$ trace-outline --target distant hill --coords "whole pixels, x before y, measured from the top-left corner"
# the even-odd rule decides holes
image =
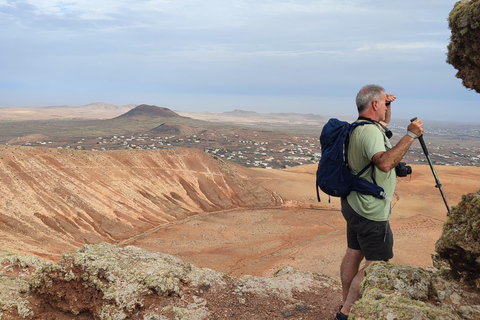
[[[148,131],[148,133],[157,134],[166,134],[180,136],[184,136],[193,135],[197,133],[197,130],[193,128],[183,124],[179,123],[164,123]]]
[[[236,109],[232,111],[223,112],[224,115],[239,116],[256,116],[260,115],[258,113],[254,111],[249,111]]]
[[[310,113],[309,114],[293,113],[270,113],[269,115],[276,118],[292,118],[296,119],[301,118],[299,119],[317,120],[322,121],[320,120],[325,120],[326,118],[322,116]]]
[[[180,115],[179,115],[173,111],[167,108],[150,105],[143,104],[136,107],[122,115],[121,115],[116,118],[120,118],[136,116],[143,116],[164,117],[180,117]]]

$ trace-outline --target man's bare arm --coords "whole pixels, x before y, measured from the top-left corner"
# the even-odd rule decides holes
[[[387,107],[385,115],[385,119],[379,122],[386,127],[389,123],[391,119],[391,102],[393,102],[396,98],[397,97],[393,94],[389,93],[385,95],[386,97],[386,101]]]
[[[407,134],[391,149],[387,151],[378,153],[373,156],[372,160],[377,167],[382,171],[387,172],[394,168],[402,159],[414,141],[415,139],[411,136]],[[407,130],[413,133],[419,137],[423,133],[423,126],[422,122],[418,118],[416,120],[410,123]]]
[[[379,122],[386,127],[389,123],[391,118],[391,105],[388,105],[386,111],[385,115],[385,119],[382,121]]]
[[[393,148],[387,151],[378,153],[373,156],[372,160],[377,167],[382,171],[387,172],[396,167],[411,146],[415,139],[407,135],[405,135]]]

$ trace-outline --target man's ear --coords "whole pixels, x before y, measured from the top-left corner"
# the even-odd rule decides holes
[[[376,111],[378,107],[379,103],[378,101],[374,100],[373,102],[372,100],[371,106],[372,110],[375,110]]]

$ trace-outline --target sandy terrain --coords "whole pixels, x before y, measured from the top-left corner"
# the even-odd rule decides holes
[[[154,250],[173,254],[202,267],[207,267],[235,275],[249,274],[270,276],[282,266],[289,265],[304,270],[332,276],[337,278],[339,266],[345,250],[345,228],[338,199],[332,199],[332,203],[328,204],[328,196],[322,195],[323,202],[316,203],[312,170],[316,167],[309,165],[283,171],[269,171],[269,178],[264,178],[263,185],[276,190],[282,198],[295,200],[285,204],[285,208],[254,210],[234,210],[204,214],[182,221],[163,226],[144,236],[122,242]],[[395,237],[395,256],[392,262],[427,267],[432,265],[430,255],[434,250],[435,241],[440,237],[447,211],[428,166],[415,166],[412,178],[403,178],[399,180],[391,223]],[[435,167],[450,204],[459,203],[462,194],[477,191],[480,168],[472,167]]]

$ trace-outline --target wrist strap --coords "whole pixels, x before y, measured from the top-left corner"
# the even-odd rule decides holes
[[[416,139],[419,137],[418,135],[408,130],[407,131],[407,135],[408,135],[413,138]]]

